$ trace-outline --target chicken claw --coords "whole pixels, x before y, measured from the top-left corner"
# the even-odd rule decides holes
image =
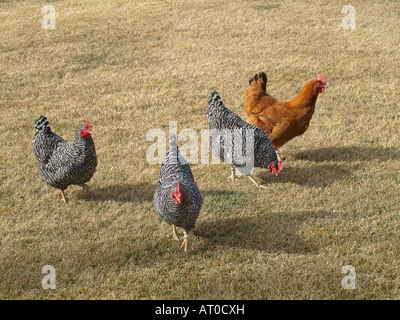
[[[263,185],[258,184],[251,175],[246,176],[248,177],[250,181],[251,181],[255,184],[258,189],[264,188],[266,189],[267,187]]]
[[[189,249],[193,250],[193,249],[189,242],[189,237],[188,233],[184,230],[184,237],[183,237],[184,239],[180,248],[181,249],[183,248],[186,253]]]

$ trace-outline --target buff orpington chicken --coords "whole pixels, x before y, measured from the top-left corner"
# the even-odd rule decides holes
[[[304,133],[309,126],[310,121],[314,113],[316,101],[320,93],[324,92],[326,85],[325,78],[321,75],[317,75],[316,79],[308,81],[297,96],[291,100],[278,100],[268,94],[266,90],[267,81],[267,77],[264,72],[260,72],[249,80],[249,85],[245,94],[245,111],[248,123],[258,126],[268,135],[278,155],[280,162],[281,158],[278,149],[292,139]]]

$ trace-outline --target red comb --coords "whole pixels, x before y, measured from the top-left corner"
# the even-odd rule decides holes
[[[322,75],[318,75],[316,76],[317,80],[322,81],[325,85],[326,83],[324,77]]]
[[[88,128],[92,128],[91,127],[90,123],[86,120],[83,120],[85,124]]]

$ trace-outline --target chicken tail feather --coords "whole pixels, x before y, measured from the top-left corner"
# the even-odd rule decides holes
[[[43,131],[47,128],[51,129],[50,128],[49,123],[46,116],[41,116],[36,120],[35,125],[36,133]]]
[[[255,82],[255,85],[259,87],[263,90],[265,91],[266,90],[267,78],[266,74],[263,72],[259,72],[259,73],[254,76],[254,77],[249,80],[249,85],[252,85],[253,82]]]
[[[245,110],[247,117],[251,117],[254,114],[258,113],[263,109],[260,109],[259,103],[262,98],[269,95],[266,93],[267,77],[264,72],[259,72],[258,74],[254,75],[254,77],[249,80],[249,86],[246,91],[245,96],[246,96],[245,101]]]
[[[210,107],[213,106],[217,108],[222,107],[224,107],[222,100],[218,92],[216,91],[212,91],[209,96],[208,102]]]

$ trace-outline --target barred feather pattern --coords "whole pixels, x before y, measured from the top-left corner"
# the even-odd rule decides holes
[[[181,228],[188,232],[194,228],[202,206],[203,198],[196,184],[191,170],[189,165],[179,152],[177,145],[176,137],[173,134],[170,138],[170,146],[165,158],[161,166],[159,177],[158,186],[155,192],[153,202],[156,213],[166,222]],[[180,204],[176,204],[174,199],[171,194],[176,191],[178,180],[180,183],[180,188],[185,194]]]
[[[243,141],[241,151],[244,156],[246,153],[246,131],[251,130],[254,134],[253,138],[254,148],[254,167],[265,168],[270,164],[278,165],[278,161],[276,152],[270,140],[264,131],[260,128],[246,122],[233,112],[224,106],[220,96],[216,90],[210,93],[208,101],[209,105],[209,108],[206,112],[208,120],[207,125],[211,130],[215,129],[216,131],[229,130],[236,130],[241,133]],[[226,162],[225,155],[225,147],[229,150],[234,150],[235,139],[228,140],[224,135],[218,135],[216,140],[213,141],[213,137],[211,133],[210,140],[211,150],[215,156],[219,157],[222,162]],[[243,163],[239,163],[235,162],[235,156],[232,154],[232,166],[237,167],[243,166]],[[218,149],[215,142],[219,142],[219,145]]]
[[[73,142],[66,141],[59,136],[52,132],[46,117],[42,116],[35,122],[35,137],[33,143],[33,148],[34,154],[38,161],[39,174],[44,181],[51,186],[64,191],[70,185],[78,185],[86,183],[92,178],[96,170],[97,164],[97,158],[94,143],[90,135],[87,137],[81,137],[80,132],[85,125],[80,126],[77,131]]]

